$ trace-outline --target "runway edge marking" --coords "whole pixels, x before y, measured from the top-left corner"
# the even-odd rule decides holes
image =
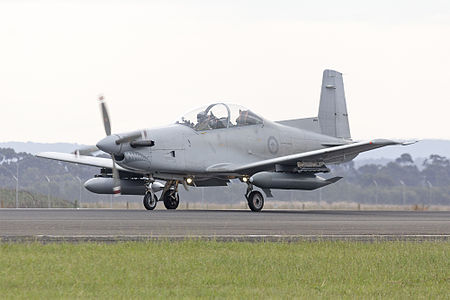
[[[389,234],[334,234],[330,235],[154,235],[74,235],[70,236],[58,235],[11,236],[0,236],[0,243],[17,242],[15,243],[38,242],[44,243],[59,242],[77,243],[80,242],[101,242],[108,243],[134,241],[136,242],[159,241],[180,241],[197,240],[201,241],[242,242],[288,242],[311,241],[365,241],[369,242],[384,241],[450,241],[450,234],[409,234],[405,235]]]

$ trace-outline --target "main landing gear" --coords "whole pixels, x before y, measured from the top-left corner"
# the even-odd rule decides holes
[[[151,183],[150,182],[146,184],[146,192],[143,201],[144,206],[147,210],[151,210],[155,209],[158,201],[163,201],[164,205],[167,209],[175,209],[178,207],[179,203],[178,185],[178,181],[174,181],[170,180],[172,181],[167,181],[164,187],[161,195],[159,199],[155,194],[151,187]]]
[[[247,183],[248,185],[247,192],[245,196],[248,202],[249,207],[252,211],[257,212],[261,211],[264,205],[264,196],[258,191],[253,191],[253,187],[251,183]]]

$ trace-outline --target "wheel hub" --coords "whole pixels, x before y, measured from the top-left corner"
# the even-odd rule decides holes
[[[264,198],[260,192],[256,191],[252,191],[247,197],[248,203],[249,206],[252,211],[259,211],[263,208],[264,204]]]

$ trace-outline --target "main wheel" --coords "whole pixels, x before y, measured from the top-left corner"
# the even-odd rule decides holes
[[[148,192],[147,192],[144,197],[143,202],[144,207],[148,210],[152,210],[155,209],[158,200],[156,195],[154,193],[152,198],[152,193]]]
[[[261,211],[264,205],[264,198],[262,194],[260,192],[256,191],[252,191],[248,196],[247,198],[249,207],[252,211],[257,212]]]
[[[178,207],[179,203],[179,196],[177,192],[169,190],[162,195],[162,197],[164,204],[167,209],[175,209]]]

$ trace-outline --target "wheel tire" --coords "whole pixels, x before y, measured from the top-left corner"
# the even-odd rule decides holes
[[[252,191],[248,196],[247,198],[248,204],[249,207],[252,211],[257,212],[261,211],[264,205],[264,198],[262,194],[260,192],[256,191]]]
[[[157,199],[156,195],[153,194],[153,199],[152,197],[152,193],[148,192],[147,192],[144,197],[143,202],[144,207],[148,210],[154,210],[157,204],[158,199]]]
[[[163,199],[164,205],[166,208],[167,209],[175,209],[178,207],[179,203],[179,194],[176,192],[172,191],[168,191],[163,194]]]

